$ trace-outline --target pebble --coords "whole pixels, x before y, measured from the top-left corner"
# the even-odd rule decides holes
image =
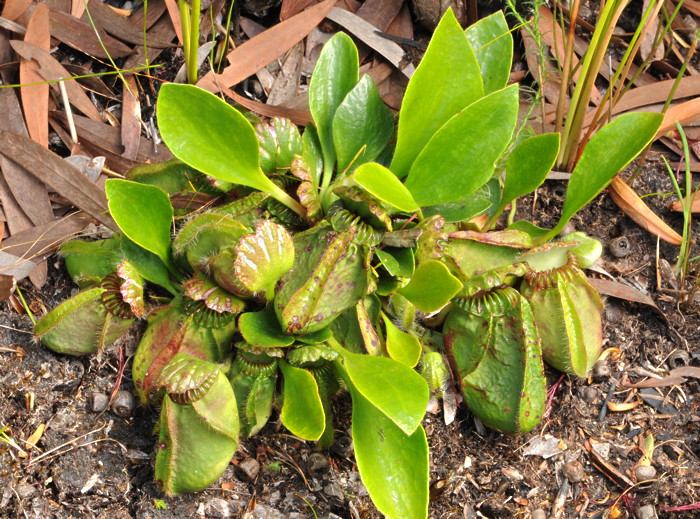
[[[334,442],[331,446],[331,450],[338,455],[342,457],[347,457],[352,456],[354,450],[351,437],[347,435],[337,435]]]
[[[595,380],[600,381],[605,380],[609,378],[611,374],[610,368],[605,360],[600,360],[595,363],[593,367],[591,375]]]
[[[583,465],[580,461],[574,460],[566,463],[563,469],[563,473],[568,480],[573,483],[577,483],[583,480],[585,474]]]
[[[544,510],[540,509],[536,509],[532,511],[531,515],[531,519],[547,519],[547,514]]]
[[[135,401],[134,397],[131,392],[122,390],[117,392],[111,406],[112,411],[118,416],[126,418],[130,417],[134,411]]]
[[[629,255],[632,247],[630,242],[626,236],[622,236],[615,238],[611,239],[608,243],[608,247],[610,254],[614,257],[619,258],[623,258]]]
[[[648,505],[643,505],[637,508],[636,515],[637,519],[658,519],[654,505],[650,504],[646,504]]]
[[[20,483],[16,488],[17,495],[22,499],[26,499],[28,498],[37,492],[37,489],[33,486],[26,483]]]
[[[324,487],[324,493],[330,497],[334,497],[342,501],[344,498],[343,489],[336,483],[332,482]]]
[[[311,475],[316,476],[326,472],[330,466],[328,459],[323,454],[316,452],[309,454],[306,462],[308,471]]]
[[[595,401],[598,395],[598,391],[594,388],[589,386],[584,387],[580,388],[580,395],[583,400],[588,403],[591,403]]]
[[[656,478],[657,472],[653,466],[649,465],[637,465],[634,470],[634,474],[637,482],[641,482],[651,480]]]
[[[227,518],[232,516],[232,512],[231,508],[229,504],[226,500],[219,498],[211,498],[205,503],[204,508],[204,513],[206,517],[221,518]]]
[[[258,461],[254,458],[246,458],[240,462],[238,466],[244,474],[247,479],[251,481],[255,480],[260,471],[260,465]]]
[[[102,412],[106,409],[109,402],[109,398],[106,394],[98,392],[94,392],[90,394],[88,402],[89,402],[90,409],[94,412],[98,413]]]

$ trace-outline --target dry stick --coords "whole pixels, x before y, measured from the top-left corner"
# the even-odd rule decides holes
[[[64,81],[61,81],[58,83],[61,94],[68,121],[70,134],[74,144],[78,144],[78,139],[73,117],[72,110],[69,101]]]
[[[28,467],[38,462],[49,455],[56,451],[72,444],[76,442],[85,437],[100,431],[106,427],[106,424],[103,424],[102,426],[89,432],[77,437],[54,448],[33,459],[32,461],[27,464],[27,468]],[[95,442],[89,442],[87,445]]]

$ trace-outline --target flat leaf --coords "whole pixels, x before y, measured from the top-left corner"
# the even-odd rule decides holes
[[[432,260],[420,263],[408,285],[399,290],[399,293],[408,299],[420,310],[427,313],[437,311],[446,305],[462,288],[462,283],[450,273],[449,269],[441,262]]]
[[[431,216],[438,215],[442,216],[446,222],[451,223],[465,221],[477,216],[484,214],[490,215],[490,211],[495,210],[500,202],[501,192],[501,187],[498,178],[492,178],[492,179],[465,198],[452,202],[430,206],[423,209],[423,214],[426,218]]]
[[[417,338],[397,328],[393,323],[386,315],[382,314],[386,330],[386,347],[390,357],[395,360],[411,368],[417,365],[420,358],[422,349],[420,343]]]
[[[394,129],[394,119],[389,109],[384,103],[374,83],[369,75],[364,75],[348,94],[338,108],[333,119],[332,128],[333,139],[337,156],[339,171],[344,171],[351,166],[356,166],[375,159],[387,145]]]
[[[465,198],[474,192],[492,177],[495,167],[495,163],[505,150],[510,141],[517,122],[518,104],[518,85],[514,85],[493,93],[477,101],[466,108],[440,128],[430,140],[412,165],[405,185],[421,207],[451,202]]]
[[[478,63],[464,32],[450,9],[442,18],[434,33],[424,56],[408,84],[400,112],[396,151],[390,167],[391,171],[400,178],[404,178],[409,172],[414,161],[435,133],[451,118],[461,110],[483,96],[483,87]]]
[[[216,178],[237,184],[245,185],[266,192],[277,191],[276,186],[260,171],[258,143],[254,128],[240,112],[214,95],[200,88],[190,85],[165,84],[161,87],[157,105],[157,114],[160,131],[164,141],[175,156],[196,169]]]
[[[403,277],[411,277],[415,270],[415,260],[413,248],[386,247],[382,249],[376,249],[375,253],[384,267],[392,276]]]
[[[485,95],[505,87],[509,81],[513,51],[513,39],[502,10],[481,19],[466,29],[465,33],[478,62],[480,67]]]
[[[418,427],[425,413],[429,395],[429,390],[426,382],[419,374],[407,366],[395,360],[384,357],[351,353],[338,347],[347,376],[360,394],[376,407],[402,430],[405,434],[412,434]]]
[[[354,178],[360,185],[377,198],[404,212],[413,212],[418,211],[419,207],[406,187],[389,169],[377,163],[369,162],[358,167],[354,174]]]
[[[324,432],[326,424],[324,410],[317,383],[313,375],[307,370],[291,366],[285,360],[280,360],[279,365],[284,377],[283,400],[281,415],[282,422],[291,433],[304,439],[314,441],[318,440]]]
[[[173,210],[167,194],[157,187],[119,179],[110,179],[105,184],[105,191],[107,196],[110,213],[124,234],[135,243],[158,256],[166,265],[170,264],[171,223],[173,216]]]
[[[165,263],[155,254],[138,245],[132,241],[126,236],[122,235],[120,240],[122,253],[127,260],[134,266],[142,277],[151,282],[159,285],[167,289],[171,294],[175,295],[179,292],[171,280]]]
[[[295,338],[287,334],[282,330],[276,317],[275,312],[271,309],[265,309],[257,312],[246,312],[241,315],[238,322],[240,332],[247,343],[260,348],[282,347],[291,346]]]
[[[243,236],[236,247],[236,258],[234,264],[235,272],[244,287],[253,292],[264,291],[267,299],[273,300],[275,285],[282,275],[289,271],[292,267],[294,262],[294,244],[291,236],[285,228],[269,220],[263,220],[258,223],[255,233]]]
[[[358,467],[362,480],[377,508],[390,519],[425,519],[428,515],[429,487],[429,461],[427,440],[423,427],[419,426],[412,434],[408,435],[398,427],[351,385],[352,403],[352,435]]]
[[[636,112],[621,115],[598,131],[587,144],[570,178],[561,217],[556,227],[546,235],[546,239],[550,239],[558,234],[572,217],[604,189],[617,173],[633,160],[652,140],[663,119],[663,115],[645,112]]]
[[[532,192],[544,182],[556,159],[559,147],[559,133],[549,133],[529,138],[520,143],[508,157],[506,168],[506,174],[501,204],[504,208],[508,203],[517,198]]]
[[[337,33],[325,44],[314,69],[309,87],[309,107],[317,129],[319,139],[323,153],[325,168],[331,168],[335,162],[336,158],[332,132],[332,124],[336,111],[345,97],[353,88],[358,80],[359,66],[357,49],[351,38],[343,33]]]

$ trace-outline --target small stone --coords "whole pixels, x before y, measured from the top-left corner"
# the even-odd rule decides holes
[[[536,509],[532,511],[531,515],[531,519],[547,519],[547,515],[545,511],[541,509]]]
[[[93,392],[88,396],[88,401],[91,411],[98,413],[103,412],[107,407],[109,402],[109,398],[106,394],[98,392]]]
[[[334,497],[342,501],[344,499],[344,495],[341,487],[335,482],[332,482],[324,487],[324,493],[330,497]]]
[[[610,368],[605,360],[600,360],[595,363],[592,370],[591,375],[595,380],[599,381],[606,380],[610,377],[611,373]]]
[[[314,452],[309,455],[306,462],[308,471],[311,475],[316,476],[326,472],[330,466],[329,462],[326,457],[322,453]]]
[[[226,518],[231,517],[231,509],[228,502],[226,500],[219,498],[211,498],[205,503],[204,508],[204,512],[207,517],[220,518]]]
[[[623,258],[629,255],[631,251],[632,246],[628,238],[624,236],[620,236],[609,241],[608,245],[608,249],[610,253],[613,257],[619,258]]]
[[[135,400],[131,392],[122,390],[117,392],[111,406],[112,411],[117,415],[124,418],[127,418],[131,416],[133,412],[135,404]]]
[[[337,435],[334,442],[331,446],[331,450],[338,455],[342,457],[347,457],[352,456],[354,450],[352,440],[349,435]]]
[[[657,472],[653,466],[649,465],[637,465],[634,470],[634,474],[637,482],[640,482],[652,480],[656,478]]]
[[[598,392],[595,388],[588,386],[580,387],[579,394],[585,402],[590,403],[594,402],[598,396]]]
[[[566,463],[563,469],[563,473],[568,480],[573,483],[577,483],[583,480],[585,474],[583,466],[581,462],[576,460]]]
[[[26,499],[28,498],[37,492],[37,489],[33,486],[26,483],[20,483],[16,488],[17,495],[22,499]]]
[[[654,505],[650,504],[646,504],[648,505],[643,505],[637,508],[636,515],[637,519],[658,519]]]
[[[260,469],[260,465],[258,461],[254,458],[246,458],[240,462],[238,466],[244,474],[249,481],[253,481],[259,473]]]

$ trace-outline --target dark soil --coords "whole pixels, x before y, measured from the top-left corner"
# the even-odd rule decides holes
[[[621,387],[622,380],[639,381],[648,373],[664,376],[669,356],[679,349],[688,353],[690,365],[700,365],[698,342],[700,331],[697,304],[680,305],[668,279],[662,280],[662,290],[656,290],[656,239],[624,216],[604,193],[574,219],[575,226],[605,241],[622,236],[628,240],[630,254],[620,259],[606,253],[598,265],[617,279],[652,295],[665,315],[648,307],[609,298],[605,310],[605,346],[621,349],[621,356],[596,369],[590,381],[569,378],[550,369],[551,404],[548,418],[531,434],[513,438],[482,428],[462,406],[454,422],[446,426],[439,408],[424,420],[431,448],[431,518],[491,518],[530,517],[536,508],[545,511],[544,517],[636,517],[650,517],[642,506],[652,504],[659,517],[698,517],[698,510],[677,510],[700,501],[700,453],[698,381],[691,378],[684,384],[659,389],[661,404],[642,404],[625,411],[609,412],[606,402],[639,401],[639,392]],[[126,370],[119,389],[131,392],[129,358],[136,346],[138,333],[95,358],[70,358],[53,354],[34,340],[30,319],[4,302],[0,316],[0,383],[4,397],[0,402],[0,417],[9,437],[30,454],[23,459],[9,444],[0,443],[1,517],[81,518],[290,517],[380,518],[360,481],[348,437],[349,404],[342,395],[337,402],[337,442],[330,450],[317,452],[313,445],[289,436],[274,418],[255,438],[243,441],[234,461],[218,483],[202,493],[166,499],[153,482],[154,410],[136,406],[127,418],[108,410],[100,414],[91,410],[92,393],[110,394],[117,380],[120,347],[126,356]],[[564,185],[552,180],[536,196],[520,202],[521,216],[546,226],[563,204]],[[51,267],[51,282],[40,292],[23,283],[19,286],[31,306],[51,308],[70,295],[72,288],[57,259]],[[634,468],[641,458],[640,440],[650,433],[656,441],[652,465],[657,476],[650,482],[627,487],[636,481]],[[654,164],[647,165],[635,186],[642,193],[669,193],[670,181]],[[29,449],[25,442],[42,424],[46,427],[36,449]],[[677,248],[660,244],[660,258],[673,263]],[[646,200],[662,215],[668,198],[653,196]],[[667,217],[678,229],[679,216]]]

